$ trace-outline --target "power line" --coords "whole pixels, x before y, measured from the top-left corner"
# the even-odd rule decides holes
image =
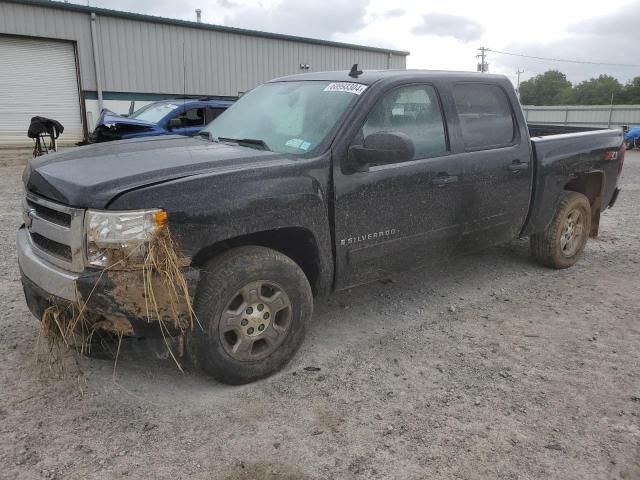
[[[513,56],[528,58],[539,60],[560,62],[593,65],[610,66],[619,67],[623,67],[640,68],[640,64],[633,64],[611,63],[603,62],[587,61],[568,59],[564,59],[545,57],[536,56],[517,53],[511,52],[502,51],[486,48],[486,50],[494,53],[506,55]]]

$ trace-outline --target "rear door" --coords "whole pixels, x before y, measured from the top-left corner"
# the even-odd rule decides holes
[[[452,85],[451,91],[458,119],[457,143],[455,147],[464,157],[462,190],[463,200],[461,251],[471,251],[506,242],[516,237],[524,224],[531,195],[532,169],[528,135],[518,127],[523,124],[522,113],[511,106],[518,103],[512,91],[496,83],[464,82]]]
[[[370,166],[369,172],[354,172],[345,167],[348,163],[347,152],[343,152],[337,162],[342,168],[334,168],[337,289],[371,281],[426,264],[444,260],[454,249],[460,234],[459,225],[461,198],[462,157],[451,155],[448,139],[446,121],[436,87],[428,84],[413,84],[395,87],[382,94],[369,111],[350,145],[362,145],[365,137],[376,132],[400,132],[409,136],[415,145],[415,157],[407,162]]]

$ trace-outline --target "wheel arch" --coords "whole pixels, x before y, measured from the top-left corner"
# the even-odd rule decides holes
[[[564,190],[577,192],[586,196],[589,201],[591,208],[591,226],[590,237],[596,237],[598,233],[600,216],[602,207],[605,183],[604,172],[600,171],[591,171],[578,174],[571,179],[564,185]]]
[[[192,258],[192,266],[200,268],[209,260],[228,250],[239,247],[252,245],[270,248],[279,252],[289,257],[301,268],[308,280],[314,296],[324,293],[329,288],[322,262],[319,244],[313,233],[309,229],[302,227],[285,227],[276,229],[260,231],[242,235],[222,240],[202,248]]]

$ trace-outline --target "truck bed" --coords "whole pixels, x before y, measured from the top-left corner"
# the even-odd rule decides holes
[[[603,210],[608,206],[613,195],[622,159],[622,155],[606,156],[607,153],[618,152],[623,140],[622,129],[598,129],[581,127],[547,126],[529,125],[534,173],[532,192],[533,203],[530,205],[529,216],[522,234],[527,235],[542,231],[550,220],[555,208],[555,203],[564,189],[572,189],[571,182],[585,181],[586,176],[599,175],[596,185],[600,185],[599,191],[593,193],[598,202],[598,209]]]

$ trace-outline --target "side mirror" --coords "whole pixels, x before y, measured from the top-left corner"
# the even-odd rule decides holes
[[[182,128],[183,126],[182,120],[179,118],[174,118],[170,119],[167,126],[168,130],[172,130],[178,128]]]
[[[378,132],[370,135],[365,138],[362,146],[352,146],[349,150],[349,156],[352,168],[356,171],[364,172],[368,171],[370,165],[378,165],[398,163],[413,160],[415,149],[413,142],[409,136],[400,132]]]

